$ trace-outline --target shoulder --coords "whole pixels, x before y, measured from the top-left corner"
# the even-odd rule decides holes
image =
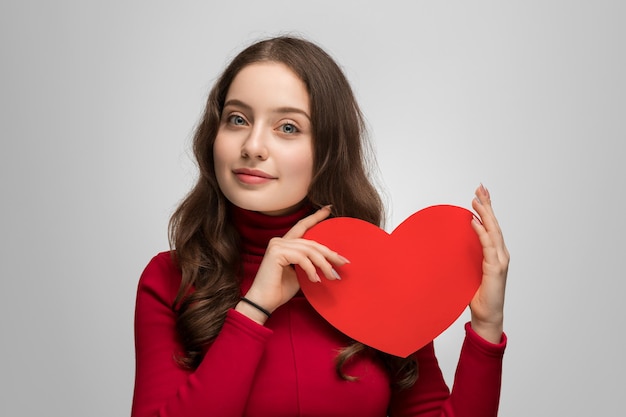
[[[178,272],[178,267],[175,260],[175,251],[165,251],[157,254],[152,258],[146,266],[142,275],[142,279],[148,273],[160,271]]]
[[[157,254],[151,259],[144,269],[139,280],[138,287],[138,297],[142,294],[149,294],[161,299],[168,304],[172,302],[177,293],[181,283],[182,276],[175,260],[175,252],[171,251],[166,251]]]

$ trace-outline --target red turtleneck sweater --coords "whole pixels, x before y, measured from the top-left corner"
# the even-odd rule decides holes
[[[181,281],[181,274],[167,251],[154,257],[146,267],[139,281],[135,314],[136,375],[132,416],[192,417],[201,416],[228,417],[339,416],[380,417],[390,416],[451,417],[496,417],[499,401],[502,361],[506,340],[504,334],[501,344],[494,345],[482,339],[466,324],[466,336],[459,359],[453,388],[450,394],[439,368],[432,343],[415,353],[419,366],[419,379],[412,388],[400,391],[390,386],[390,378],[381,363],[372,355],[359,355],[343,369],[347,374],[359,378],[353,383],[337,377],[334,360],[338,349],[350,343],[349,339],[331,326],[315,312],[301,293],[275,311],[263,327],[235,310],[229,310],[222,329],[196,370],[182,369],[173,357],[182,350],[175,332],[175,316],[171,307]],[[256,274],[268,242],[272,237],[284,235],[307,212],[303,210],[288,216],[274,217],[234,208],[233,219],[242,239],[243,264],[242,294],[246,293]]]

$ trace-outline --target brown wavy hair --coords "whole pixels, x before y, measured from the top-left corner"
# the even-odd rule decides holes
[[[238,54],[225,69],[210,91],[204,113],[195,132],[193,150],[199,170],[199,176],[196,184],[172,215],[169,226],[169,238],[175,259],[182,273],[182,282],[173,306],[177,316],[176,329],[185,352],[179,359],[182,365],[195,369],[201,362],[205,346],[213,340],[221,330],[227,311],[239,302],[240,292],[238,274],[240,263],[237,234],[229,218],[228,202],[218,186],[214,168],[213,146],[219,127],[226,95],[234,78],[244,67],[257,62],[275,62],[284,64],[297,74],[304,83],[309,93],[313,142],[313,176],[307,196],[308,204],[315,208],[332,203],[333,215],[358,218],[376,225],[382,225],[384,210],[380,196],[368,177],[370,155],[366,153],[365,127],[363,117],[346,77],[333,59],[322,49],[309,41],[294,37],[281,36],[260,41],[251,45]],[[413,385],[417,377],[416,362],[381,354],[383,362],[388,366],[395,382],[402,387]],[[342,366],[355,355],[370,348],[356,342],[337,353],[337,372],[344,379],[354,379],[342,373]]]

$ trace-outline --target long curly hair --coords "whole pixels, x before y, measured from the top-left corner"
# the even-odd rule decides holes
[[[198,181],[171,216],[169,227],[170,245],[182,274],[182,282],[173,306],[177,316],[176,329],[185,353],[179,358],[182,365],[192,368],[199,366],[203,356],[203,347],[217,336],[223,324],[227,311],[238,303],[240,295],[239,282],[237,275],[240,265],[238,236],[229,218],[228,202],[218,185],[214,168],[213,149],[227,92],[234,78],[245,67],[256,62],[275,62],[287,65],[304,83],[309,93],[313,142],[313,176],[307,196],[308,202],[313,208],[332,203],[333,215],[358,218],[380,226],[384,217],[383,202],[368,176],[370,156],[367,152],[364,120],[351,88],[343,72],[332,58],[322,49],[309,41],[294,37],[282,36],[256,42],[239,53],[226,68],[211,89],[202,118],[194,134],[193,149],[199,170]],[[407,387],[413,384],[417,377],[417,364],[411,359],[406,360],[379,352],[398,386]],[[355,355],[370,348],[355,342],[339,352],[337,358],[337,372],[344,379],[354,379],[342,371],[342,366]]]

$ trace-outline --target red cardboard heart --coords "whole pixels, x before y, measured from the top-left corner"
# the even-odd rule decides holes
[[[342,217],[329,219],[308,230],[304,237],[321,243],[349,259],[351,263],[336,269],[342,280],[325,280],[317,284],[310,281],[302,269],[296,268],[302,291],[314,308],[333,326],[353,339],[384,352],[405,358],[431,341],[452,324],[462,313],[480,285],[482,274],[482,247],[471,225],[472,213],[464,208],[447,205],[438,205],[423,209],[410,216],[390,234],[371,224],[357,219]]]

